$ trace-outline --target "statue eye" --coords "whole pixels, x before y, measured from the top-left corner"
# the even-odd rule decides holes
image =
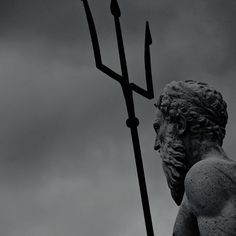
[[[156,122],[153,126],[154,129],[156,133],[158,133],[160,128],[160,125],[157,123]]]

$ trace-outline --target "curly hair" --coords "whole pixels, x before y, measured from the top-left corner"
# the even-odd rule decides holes
[[[165,119],[166,119],[170,122],[175,123],[179,116],[184,116],[187,122],[187,127],[193,136],[197,138],[202,138],[217,142],[221,145],[223,144],[223,140],[225,136],[225,129],[227,122],[228,118],[227,109],[227,104],[223,99],[221,93],[210,87],[208,84],[191,80],[185,81],[174,81],[166,85],[156,105],[162,113]]]

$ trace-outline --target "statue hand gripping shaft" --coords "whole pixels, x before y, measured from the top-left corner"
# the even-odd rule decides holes
[[[105,66],[102,62],[99,44],[95,26],[93,19],[87,0],[80,0],[83,2],[88,22],[92,43],[94,52],[96,67],[103,72],[120,83],[124,96],[127,108],[128,116],[129,117],[126,122],[127,126],[130,128],[131,132],[136,164],[137,171],[140,190],[143,209],[146,228],[147,234],[149,236],[154,236],[151,216],[146,185],[139,140],[137,128],[139,124],[139,120],[136,118],[135,113],[133,97],[133,91],[149,99],[154,99],[151,66],[150,49],[150,45],[152,41],[148,21],[146,24],[145,47],[145,62],[146,80],[147,90],[140,87],[135,84],[129,82],[129,79],[127,66],[124,48],[120,23],[119,18],[121,15],[120,9],[117,0],[111,0],[111,12],[114,17],[120,61],[122,76],[113,71],[109,68]]]

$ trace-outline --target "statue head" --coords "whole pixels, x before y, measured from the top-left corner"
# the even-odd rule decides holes
[[[159,98],[156,105],[157,109],[157,116],[154,124],[154,128],[156,132],[155,150],[160,152],[164,172],[167,178],[167,182],[173,198],[177,205],[181,204],[184,192],[184,179],[189,167],[187,158],[192,158],[186,155],[186,137],[197,142],[205,141],[217,143],[217,145],[222,146],[228,117],[227,112],[227,106],[220,93],[209,86],[205,83],[190,80],[186,81],[174,81],[166,85]]]

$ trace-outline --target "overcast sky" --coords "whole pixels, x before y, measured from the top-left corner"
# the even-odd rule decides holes
[[[82,2],[77,0],[0,0],[0,181],[0,234],[6,236],[144,236],[145,230],[133,153],[130,133],[125,124],[127,116],[121,88],[117,83],[99,71],[95,67],[89,32]],[[169,81],[192,79],[207,82],[221,92],[228,104],[229,121],[224,146],[226,153],[235,160],[236,120],[235,102],[236,98],[236,32],[235,28],[236,12],[236,0],[145,0],[119,0],[122,15],[121,20],[131,81],[144,86],[143,50],[145,21],[149,19],[154,43],[151,48],[155,97]],[[160,158],[153,149],[155,135],[152,126],[155,114],[154,105],[155,101],[149,101],[135,94],[134,98],[137,116],[140,120],[139,133],[150,200],[155,235],[170,236],[178,209],[172,200],[162,171]],[[113,18],[109,11],[110,0],[89,0],[97,27],[104,63],[115,71],[120,72]]]

